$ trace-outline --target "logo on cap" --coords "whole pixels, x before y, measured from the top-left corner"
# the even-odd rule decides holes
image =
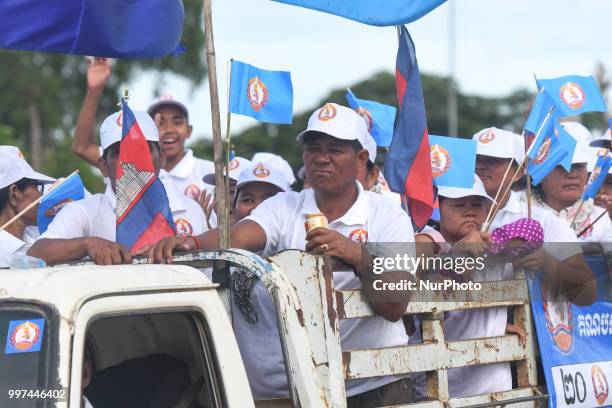
[[[233,170],[239,167],[240,165],[240,163],[238,159],[232,159],[229,163],[228,168],[230,169],[228,170]]]
[[[249,80],[247,87],[247,98],[251,105],[254,111],[257,112],[264,107],[268,100],[269,96],[269,92],[266,85],[258,77],[254,77]]]
[[[367,243],[368,237],[368,231],[362,228],[360,228],[354,230],[350,233],[348,238],[354,242],[363,244]]]
[[[253,175],[259,178],[266,178],[271,175],[271,171],[264,166],[264,165],[260,163],[253,170]]]
[[[118,116],[117,114],[116,124],[118,127],[122,127],[122,125],[123,111],[119,111]]]
[[[186,235],[190,235],[193,233],[193,229],[191,224],[185,219],[181,218],[176,220],[175,221],[177,236]]]
[[[29,321],[22,323],[15,327],[10,336],[10,344],[16,349],[20,351],[25,351],[30,349],[37,343],[39,339],[41,334],[41,329],[36,323]]]
[[[560,88],[560,97],[563,102],[569,107],[573,109],[579,109],[584,104],[586,97],[584,90],[577,84],[572,82],[568,82]]]
[[[374,124],[372,115],[371,114],[368,110],[362,107],[357,107],[359,108],[355,109],[356,113],[360,116],[365,120],[367,126],[368,132],[370,132]]]
[[[603,405],[608,397],[609,391],[609,386],[604,371],[598,366],[594,364],[591,368],[592,380],[594,393],[598,404]]]
[[[555,289],[549,289],[542,285],[541,292],[547,330],[553,342],[561,352],[567,353],[571,350],[573,342],[573,321],[572,314],[569,302],[558,299],[553,299],[560,297],[555,291]],[[554,298],[549,300],[549,297]]]
[[[433,178],[438,177],[447,172],[452,162],[451,157],[447,150],[438,144],[434,144],[431,148],[430,153],[432,173]]]
[[[324,121],[328,121],[334,119],[337,113],[337,109],[333,103],[326,103],[321,109],[318,115],[319,120]]]
[[[534,164],[540,164],[545,161],[548,155],[552,142],[550,137],[547,137],[538,150],[536,156],[533,160]]]
[[[491,142],[495,139],[495,134],[493,130],[492,129],[488,129],[488,130],[482,132],[479,136],[478,140],[483,144],[487,144]]]

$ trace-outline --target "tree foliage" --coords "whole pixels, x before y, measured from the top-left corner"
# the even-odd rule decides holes
[[[86,90],[86,65],[84,57],[21,51],[0,50],[0,64],[3,68],[0,80],[0,143],[19,146],[30,160],[35,159],[33,164],[41,170],[57,177],[66,175],[80,167],[82,177],[89,188],[99,191],[101,180],[90,167],[70,153],[72,134]],[[121,85],[145,71],[156,72],[160,77],[169,72],[185,77],[196,85],[202,82],[206,77],[203,52],[204,36],[202,20],[202,2],[198,0],[184,0],[185,20],[181,42],[187,48],[187,52],[178,58],[168,57],[156,60],[117,60],[98,111],[104,115],[115,110]],[[38,113],[41,150],[36,148],[32,136],[35,132],[32,112],[33,108]]]

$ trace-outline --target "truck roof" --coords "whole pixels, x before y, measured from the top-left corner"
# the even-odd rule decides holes
[[[62,266],[36,269],[6,270],[0,270],[0,300],[9,299],[31,300],[53,304],[58,310],[62,316],[69,316],[73,311],[75,307],[90,298],[104,294],[119,293],[126,293],[189,289],[194,290],[214,289],[218,286],[210,281],[204,273],[197,269],[183,265],[158,265],[147,264],[139,265],[98,266],[94,265],[78,266]]]

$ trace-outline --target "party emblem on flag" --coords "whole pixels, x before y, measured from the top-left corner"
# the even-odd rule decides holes
[[[434,178],[445,174],[448,170],[452,162],[451,157],[448,151],[443,147],[438,144],[431,145],[430,157],[431,155],[431,161],[432,175]]]
[[[35,322],[27,321],[22,323],[15,327],[11,333],[10,338],[10,344],[16,349],[23,352],[32,348],[38,341],[41,335],[41,329]]]
[[[259,178],[266,178],[271,175],[271,171],[264,166],[264,165],[260,163],[255,167],[253,171],[253,175]]]
[[[545,315],[547,329],[554,343],[561,351],[565,353],[569,352],[572,347],[573,341],[573,321],[572,314],[569,302],[559,300],[559,294],[554,292],[556,289],[549,289],[542,285],[542,295],[543,307]],[[549,302],[548,298],[552,298]]]
[[[368,132],[371,132],[373,125],[373,119],[371,113],[366,109],[362,107],[359,107],[354,111],[366,121],[367,129],[368,127]]]
[[[365,229],[361,228],[353,230],[350,234],[348,238],[354,242],[363,244],[367,243],[368,237],[368,233]]]
[[[75,200],[72,198],[66,198],[66,199],[58,203],[52,207],[48,209],[46,209],[44,213],[45,217],[55,217],[60,210],[67,204]]]
[[[254,111],[257,112],[263,108],[267,102],[269,98],[269,92],[267,87],[257,76],[250,79],[247,86],[247,97]]]
[[[318,115],[319,120],[324,121],[332,120],[336,116],[337,112],[337,110],[333,103],[326,103],[321,110]]]
[[[607,398],[609,393],[609,386],[604,371],[598,366],[594,364],[591,368],[592,380],[594,393],[597,401],[599,405],[603,405]]]
[[[478,140],[483,144],[487,144],[491,142],[495,139],[495,134],[492,129],[488,129],[486,132],[482,132],[479,137]]]
[[[568,82],[560,88],[560,97],[563,102],[569,107],[573,109],[578,109],[582,107],[586,99],[586,95],[583,89],[577,84],[572,82]]]
[[[547,137],[538,150],[536,156],[533,160],[533,163],[537,164],[541,164],[545,161],[547,157],[551,147],[552,141],[549,137]]]

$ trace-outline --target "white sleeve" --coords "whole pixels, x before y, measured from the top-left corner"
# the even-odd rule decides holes
[[[286,202],[287,198],[285,193],[280,193],[265,200],[250,213],[245,219],[256,222],[264,231],[266,235],[266,244],[262,253],[268,255],[277,252],[277,250],[283,229],[283,222],[287,218],[286,211]],[[288,220],[287,221],[292,222],[295,220]]]
[[[90,236],[90,221],[86,210],[77,202],[69,203],[62,208],[49,225],[47,229],[38,239],[68,239],[86,237]]]
[[[543,221],[542,225],[544,232],[544,249],[549,253],[559,260],[564,260],[582,252],[579,242],[574,231],[570,227],[567,222],[557,217],[552,212],[548,212],[542,217]]]

